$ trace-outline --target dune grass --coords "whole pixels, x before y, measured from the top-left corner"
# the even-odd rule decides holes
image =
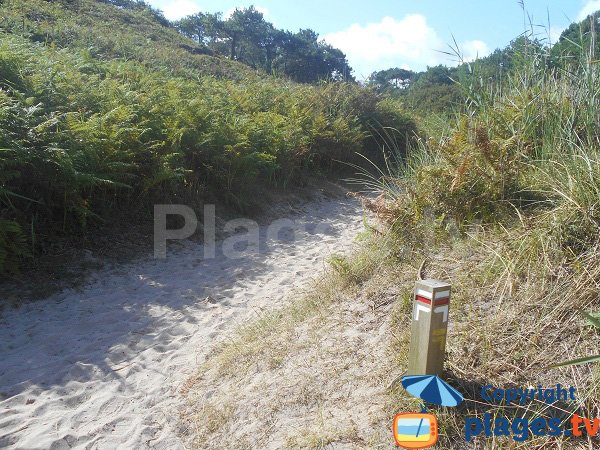
[[[544,271],[522,270],[519,262],[511,256],[520,230],[505,231],[474,227],[466,235],[433,244],[439,238],[432,225],[424,238],[428,245],[399,249],[395,240],[377,233],[367,233],[354,257],[334,259],[331,271],[312,288],[308,295],[251,322],[213,351],[184,389],[188,404],[182,414],[183,434],[193,448],[211,448],[217,443],[226,449],[245,441],[247,448],[280,448],[282,438],[287,448],[327,448],[328,444],[352,443],[361,448],[394,448],[389,429],[394,413],[420,410],[420,404],[403,390],[398,379],[406,369],[412,310],[412,291],[421,260],[425,259],[424,276],[447,280],[453,285],[445,378],[465,395],[465,404],[458,408],[429,408],[439,419],[441,430],[439,449],[484,448],[589,448],[594,439],[533,438],[521,443],[503,437],[487,440],[478,437],[467,446],[464,439],[464,417],[482,417],[486,412],[496,417],[556,417],[565,420],[574,412],[584,417],[596,417],[600,407],[600,371],[596,365],[549,368],[556,362],[593,353],[599,335],[578,315],[577,308],[598,309],[599,268],[591,253],[578,261],[586,269],[575,272],[562,266],[550,276]],[[481,399],[480,388],[488,383],[498,386],[551,386],[557,383],[577,388],[577,402],[549,404],[536,402],[524,406],[487,403]],[[212,411],[220,405],[227,405],[228,416],[217,426],[203,411]],[[237,427],[249,417],[254,427]],[[255,436],[258,429],[270,429],[273,433]],[[340,423],[341,410],[348,416]],[[344,387],[353,386],[351,395]]]
[[[420,404],[408,395],[397,381],[406,368],[412,305],[412,290],[420,262],[425,260],[424,277],[448,280],[453,286],[445,378],[465,395],[466,401],[460,408],[432,408],[441,425],[439,449],[586,449],[595,447],[598,437],[533,437],[521,442],[510,437],[476,438],[467,444],[464,437],[465,416],[520,418],[555,417],[566,422],[573,413],[590,418],[600,416],[600,367],[599,363],[553,367],[559,362],[596,355],[600,336],[578,311],[600,312],[599,121],[597,100],[600,89],[599,66],[583,58],[576,67],[550,69],[533,59],[496,91],[486,86],[482,95],[471,86],[462,86],[477,97],[449,128],[437,127],[445,132],[422,140],[396,168],[391,157],[387,168],[367,181],[381,195],[363,202],[377,217],[362,250],[353,258],[332,257],[332,272],[304,299],[245,329],[241,347],[237,338],[215,351],[186,389],[191,404],[183,419],[204,433],[187,432],[195,447],[208,447],[233,435],[254,446],[252,435],[233,430],[234,419],[209,432],[201,416],[188,413],[207,399],[206,388],[218,381],[243,387],[235,395],[233,418],[252,413],[261,424],[272,423],[273,436],[283,433],[290,448],[326,448],[330,443],[365,448],[394,448],[389,426],[395,413],[420,410]],[[318,391],[320,399],[303,411],[304,425],[297,433],[285,425],[285,416],[279,408],[250,407],[267,391],[251,382],[259,377],[290,382],[283,374],[292,371],[298,388]],[[481,399],[480,388],[488,383],[500,387],[552,386],[558,384],[576,387],[577,401],[548,404],[536,401],[526,405],[491,404]],[[353,408],[370,411],[368,426],[335,427],[340,409],[354,422]],[[371,395],[335,402],[336,392],[353,382]],[[316,356],[330,346],[338,350],[336,372],[329,372]],[[296,389],[289,386],[267,393],[273,403],[293,395]],[[212,394],[211,402],[232,400],[226,389]],[[375,355],[376,363],[366,367],[355,355]],[[349,334],[367,330],[358,343],[348,339]],[[357,377],[355,368],[362,363],[369,377]],[[263,446],[276,445],[264,437]]]
[[[448,376],[473,400],[480,397],[478,390],[486,383],[501,386],[538,385],[547,386],[559,383],[576,386],[580,397],[575,404],[532,404],[524,408],[513,405],[492,406],[467,401],[463,409],[437,411],[449,428],[442,432],[442,448],[461,448],[463,416],[490,413],[495,416],[535,418],[553,416],[566,420],[573,412],[585,417],[597,417],[600,410],[600,366],[594,363],[557,370],[549,368],[560,361],[597,354],[598,334],[583,321],[578,310],[600,311],[600,215],[600,171],[598,97],[600,90],[600,68],[583,54],[580,62],[550,69],[534,56],[499,89],[462,86],[470,96],[469,111],[458,117],[453,131],[420,143],[394,174],[380,184],[381,201],[369,204],[398,242],[417,248],[435,248],[433,277],[453,281],[453,328],[449,338]],[[588,448],[596,438],[545,438],[532,438],[521,443],[504,438],[474,441],[473,448]],[[440,257],[445,245],[467,245],[463,254]],[[399,401],[405,395],[400,388],[396,394]]]

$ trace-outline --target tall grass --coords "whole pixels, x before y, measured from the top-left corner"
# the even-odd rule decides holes
[[[487,87],[465,114],[460,115],[449,134],[418,141],[394,175],[378,183],[385,202],[378,202],[374,210],[388,225],[389,231],[401,245],[426,252],[437,243],[456,242],[455,238],[471,240],[474,246],[488,248],[494,274],[478,273],[471,274],[482,282],[480,286],[469,283],[456,287],[471,291],[474,298],[480,290],[490,291],[489,297],[498,299],[504,313],[517,317],[526,305],[535,305],[541,313],[528,327],[528,331],[542,335],[549,341],[569,340],[569,334],[585,336],[586,330],[573,328],[572,322],[579,309],[600,310],[600,283],[598,277],[600,238],[600,121],[598,98],[600,86],[600,67],[589,60],[583,51],[577,67],[571,59],[562,66],[550,68],[541,63],[544,55],[534,57],[494,92]],[[558,351],[551,360],[542,361],[546,366],[568,358]],[[490,319],[490,328],[495,333],[502,332],[493,325],[501,320]],[[584,389],[597,392],[595,381]],[[473,85],[462,85],[466,91],[473,90]],[[553,308],[542,307],[549,302]]]
[[[456,331],[449,341],[451,351],[449,368],[470,398],[477,398],[476,383],[524,383],[550,385],[560,379],[577,386],[581,401],[566,406],[564,420],[574,412],[587,417],[597,417],[598,395],[597,334],[580,325],[578,310],[600,311],[600,118],[599,111],[600,65],[590,61],[584,50],[578,62],[568,59],[552,66],[546,64],[550,54],[529,54],[519,69],[494,86],[482,85],[476,75],[460,81],[469,98],[466,112],[458,115],[449,132],[419,140],[397,170],[379,180],[380,201],[371,203],[373,209],[388,226],[388,232],[402,246],[426,254],[431,262],[428,275],[452,278],[455,295],[454,324]],[[497,408],[475,404],[466,411],[443,412],[446,423],[454,421],[443,448],[458,448],[461,443],[450,443],[450,435],[461,435],[462,415],[481,415],[486,411],[498,416],[519,417],[525,413],[504,406]],[[527,448],[589,448],[594,438],[575,443],[562,438],[553,443],[545,439],[527,441]],[[550,365],[572,358],[590,362],[585,366],[549,370]],[[552,406],[534,414],[563,414]],[[440,252],[438,244],[456,249]],[[465,298],[470,306],[464,309]]]
[[[553,245],[561,251],[577,255],[594,245],[598,236],[599,179],[600,118],[598,114],[600,87],[600,67],[588,60],[583,52],[581,61],[574,67],[572,61],[552,68],[544,63],[549,55],[532,53],[524,66],[493,88],[481,86],[476,78],[461,80],[461,86],[471,97],[468,111],[459,115],[453,129],[446,134],[419,141],[402,164],[394,182],[400,189],[384,189],[395,224],[402,224],[400,235],[418,227],[420,218],[433,215],[442,227],[451,221],[464,229],[475,223],[510,225],[528,218],[553,237]]]

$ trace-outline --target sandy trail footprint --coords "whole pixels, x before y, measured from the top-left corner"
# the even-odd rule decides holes
[[[325,260],[333,252],[346,252],[362,227],[362,211],[355,200],[322,198],[303,207],[299,216],[288,218],[302,225],[303,232],[282,232],[282,239],[261,244],[261,252],[242,259],[227,259],[221,253],[211,260],[203,260],[201,244],[187,242],[164,260],[148,260],[96,273],[87,287],[78,291],[65,291],[46,300],[5,312],[0,319],[0,448],[81,448],[100,449],[183,448],[177,437],[176,414],[180,400],[177,390],[214,344],[259,311],[275,307],[292,291],[303,287],[326,266]],[[261,240],[267,240],[267,226],[260,226]]]

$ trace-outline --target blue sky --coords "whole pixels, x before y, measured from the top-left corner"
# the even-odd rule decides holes
[[[418,70],[440,63],[450,65],[455,62],[441,51],[447,50],[454,36],[465,58],[470,59],[487,54],[497,48],[505,46],[525,29],[523,12],[517,0],[372,0],[368,2],[361,0],[314,0],[292,1],[270,0],[147,0],[150,4],[162,10],[169,19],[176,19],[198,11],[231,13],[236,7],[245,7],[252,5],[264,13],[265,17],[277,27],[294,31],[303,28],[311,28],[327,41],[345,52],[358,78],[364,78],[374,71],[396,66]],[[550,21],[550,33],[542,28],[537,28],[541,38],[556,40],[562,30],[572,21],[580,20],[588,14],[600,8],[600,0],[524,0],[526,9],[536,25],[544,25],[548,30],[548,17]]]

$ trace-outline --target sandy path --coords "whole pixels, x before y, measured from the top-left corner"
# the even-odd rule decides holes
[[[0,448],[92,448],[96,449],[147,448],[175,449],[183,447],[176,435],[177,413],[180,397],[177,392],[182,382],[192,373],[212,345],[258,310],[278,305],[293,290],[306,285],[324,267],[327,256],[348,250],[362,226],[362,212],[354,200],[322,198],[304,206],[298,216],[290,217],[309,231],[296,232],[294,241],[284,232],[278,240],[266,241],[266,227],[260,226],[261,252],[241,259],[228,259],[217,253],[216,259],[202,260],[201,244],[189,242],[163,260],[150,259],[110,271],[98,272],[90,284],[80,291],[66,291],[47,300],[4,312],[0,319]],[[320,224],[316,233],[312,226],[305,224]],[[212,301],[203,301],[209,295]]]

